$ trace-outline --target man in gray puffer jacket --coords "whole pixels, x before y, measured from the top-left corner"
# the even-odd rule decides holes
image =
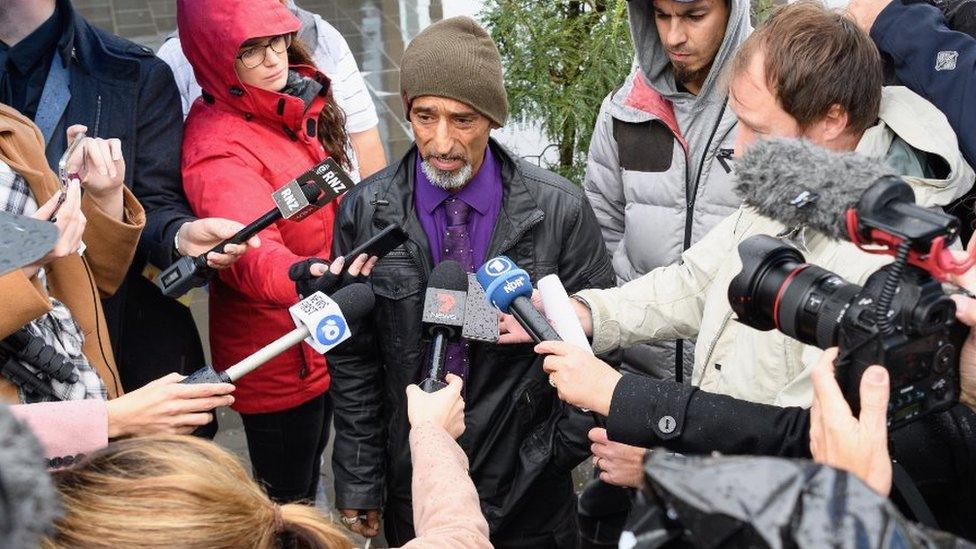
[[[717,223],[737,209],[741,201],[732,193],[732,156],[737,120],[727,103],[727,93],[720,80],[723,68],[751,31],[748,0],[643,0],[629,2],[630,27],[636,50],[637,69],[603,101],[591,144],[584,186],[603,231],[603,236],[612,257],[618,284],[626,283],[656,268],[678,262],[682,252],[707,233]],[[679,346],[673,341],[639,346],[624,352],[625,368],[657,378],[687,378],[694,365],[694,341]]]

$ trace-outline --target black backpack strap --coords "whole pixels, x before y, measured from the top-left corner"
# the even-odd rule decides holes
[[[899,494],[914,516],[914,520],[923,525],[936,530],[940,529],[934,515],[908,473],[898,462],[892,460],[893,474],[893,487]]]

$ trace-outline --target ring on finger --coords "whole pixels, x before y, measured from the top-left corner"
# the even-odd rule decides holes
[[[341,520],[343,524],[346,528],[351,530],[354,525],[358,524],[360,520],[360,516],[351,516],[353,517],[345,516],[340,516]]]
[[[601,469],[602,471],[602,468],[600,464],[602,457],[597,456],[596,459],[595,464],[594,464],[597,469]]]
[[[548,379],[549,384],[554,388],[558,387],[557,386],[554,377],[555,376],[551,374]]]

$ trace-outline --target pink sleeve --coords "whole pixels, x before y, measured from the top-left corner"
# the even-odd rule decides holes
[[[480,501],[475,487],[468,473],[468,459],[458,445],[444,429],[431,423],[424,423],[412,428],[409,435],[413,469],[412,487],[414,520],[417,537],[402,547],[407,548],[490,548],[488,525],[481,512]]]
[[[104,400],[87,400],[16,405],[10,407],[13,414],[30,428],[41,443],[51,468],[57,468],[70,465],[79,459],[81,454],[86,454],[106,446],[108,442],[107,429],[107,408]]]

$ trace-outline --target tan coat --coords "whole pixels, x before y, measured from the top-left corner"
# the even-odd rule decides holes
[[[64,302],[81,328],[85,339],[83,351],[106,385],[110,399],[123,393],[113,356],[100,299],[111,296],[121,283],[132,260],[145,220],[145,212],[129,189],[124,188],[124,223],[111,218],[87,195],[82,198],[82,211],[88,220],[83,238],[87,246],[84,256],[73,254],[48,264],[45,268],[50,295]],[[58,177],[48,168],[42,134],[32,122],[7,106],[0,104],[0,159],[24,178],[38,204],[44,204],[59,188]],[[47,313],[51,308],[47,294],[36,279],[29,279],[20,269],[0,277],[0,338],[7,336],[31,321]],[[0,400],[9,402],[17,400],[15,387],[5,379],[0,381]]]
[[[822,351],[801,343],[777,331],[761,332],[736,322],[728,298],[728,284],[742,268],[737,245],[751,235],[778,235],[786,229],[781,223],[762,216],[752,209],[744,206],[716,226],[682,255],[681,262],[654,270],[616,289],[583,291],[577,295],[589,304],[593,317],[593,350],[599,354],[647,342],[685,338],[696,339],[693,384],[704,390],[754,402],[786,406],[810,406],[813,388],[808,373]],[[893,131],[914,148],[940,157],[951,172],[946,179],[904,178],[913,188],[917,202],[925,206],[944,206],[970,189],[973,183],[973,171],[962,158],[954,136],[944,116],[925,100],[904,88],[886,88],[882,104],[880,123],[866,132],[856,150],[867,156],[882,156],[891,144]],[[827,269],[852,282],[862,285],[869,275],[892,259],[887,256],[869,255],[850,243],[830,240],[822,234],[805,228],[791,244],[799,248],[808,262]]]

